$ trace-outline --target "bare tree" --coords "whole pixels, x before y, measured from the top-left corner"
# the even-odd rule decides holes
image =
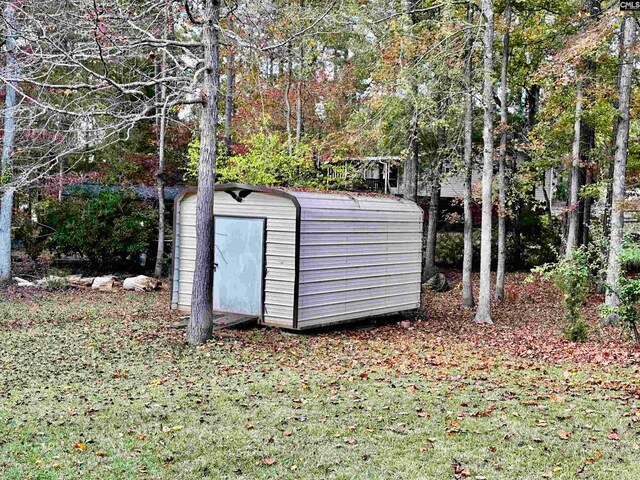
[[[619,302],[617,291],[619,286],[620,268],[619,256],[623,248],[624,216],[623,204],[626,193],[626,168],[628,153],[629,130],[630,122],[630,105],[634,63],[633,49],[636,42],[637,32],[636,18],[630,16],[624,16],[624,38],[621,47],[624,53],[623,61],[620,66],[619,99],[615,154],[614,158],[613,183],[611,205],[611,224],[609,240],[610,245],[609,250],[607,273],[607,292],[605,302],[606,306],[616,306]],[[608,321],[615,320],[614,316],[609,316]]]
[[[38,2],[8,2],[2,16],[2,23],[9,34],[9,66],[0,73],[0,82],[4,84],[9,94],[3,112],[6,121],[3,166],[5,172],[0,188],[3,198],[3,232],[0,250],[5,278],[10,274],[10,250],[11,200],[14,192],[51,176],[56,169],[59,175],[78,161],[89,158],[98,150],[127,138],[134,126],[140,122],[152,122],[163,105],[165,110],[175,105],[201,103],[201,99],[193,95],[198,75],[192,66],[193,52],[201,48],[200,42],[164,38],[162,33],[166,27],[167,0],[149,0],[142,9],[137,1],[113,3],[107,6],[82,0],[59,1],[43,0]],[[156,69],[154,59],[159,49],[164,49],[167,69]],[[165,89],[165,95],[149,96],[148,90],[157,90]]]
[[[501,83],[499,95],[500,101],[500,129],[501,137],[498,158],[499,167],[498,186],[499,192],[498,215],[498,253],[497,264],[495,297],[498,301],[504,299],[505,288],[506,244],[506,220],[507,214],[506,195],[506,166],[508,131],[508,108],[507,104],[508,84],[509,49],[511,21],[511,5],[510,0],[506,0],[505,7],[505,32],[503,36],[503,49],[501,73]]]
[[[483,36],[484,51],[483,72],[483,145],[482,202],[482,220],[481,243],[480,288],[477,311],[475,317],[475,323],[492,323],[491,312],[491,280],[490,276],[491,268],[492,216],[493,151],[493,133],[494,101],[493,97],[494,57],[493,47],[494,37],[494,12],[492,0],[482,0],[481,8],[485,23],[485,28]]]

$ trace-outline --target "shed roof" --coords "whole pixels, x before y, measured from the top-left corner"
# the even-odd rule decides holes
[[[306,188],[290,187],[285,188],[260,186],[234,183],[227,183],[221,184],[215,186],[216,191],[226,191],[245,190],[248,192],[258,192],[283,196],[289,196],[294,198],[314,196],[348,198],[356,199],[371,198],[385,199],[394,202],[401,202],[414,203],[408,202],[397,196],[374,192],[362,191],[348,191],[326,190]],[[190,190],[195,192],[195,188]]]

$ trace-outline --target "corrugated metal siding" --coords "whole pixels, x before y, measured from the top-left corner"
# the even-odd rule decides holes
[[[420,307],[420,283],[422,256],[422,210],[413,203],[387,197],[373,197],[291,192],[298,200],[301,206],[300,282],[299,290],[298,328],[303,329],[370,316],[396,312]]]
[[[265,310],[264,321],[268,324],[292,328],[293,324],[295,265],[296,207],[290,199],[257,192],[253,192],[240,203],[236,202],[230,195],[224,192],[215,192],[214,213],[220,215],[267,218],[266,253]],[[173,307],[184,311],[190,308],[195,260],[195,224],[196,194],[187,194],[178,205],[176,231],[176,250],[174,270],[174,284]]]

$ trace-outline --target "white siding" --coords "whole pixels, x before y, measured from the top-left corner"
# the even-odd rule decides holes
[[[446,174],[441,185],[441,199],[462,198],[464,193],[464,176],[461,174]],[[424,180],[419,182],[418,189],[418,196],[423,197],[429,197],[431,194],[431,187],[430,182]],[[550,169],[545,172],[545,185],[550,196],[555,188],[553,176],[554,174],[553,169]],[[536,184],[533,194],[536,201],[544,201],[544,194],[542,185]],[[475,169],[472,172],[472,184],[480,183],[482,179],[482,172]],[[401,186],[399,191],[403,191]]]
[[[422,210],[413,203],[391,197],[375,197],[340,194],[324,194],[292,192],[301,204],[300,267],[298,317],[298,328],[302,329],[416,308],[420,306],[422,247]]]
[[[282,326],[292,328],[293,322],[295,269],[296,207],[290,199],[274,195],[257,192],[253,192],[240,203],[236,202],[230,195],[224,192],[215,192],[214,213],[218,215],[267,218],[266,227],[266,269],[264,322],[270,325]],[[192,193],[186,195],[176,207],[177,222],[175,236],[175,257],[172,307],[186,311],[190,308],[195,260],[195,217],[196,195]]]

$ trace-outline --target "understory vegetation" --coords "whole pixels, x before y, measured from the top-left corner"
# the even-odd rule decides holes
[[[104,188],[96,193],[81,188],[61,201],[47,199],[34,206],[39,214],[39,221],[35,221],[27,215],[20,216],[15,239],[23,243],[26,254],[35,261],[44,253],[49,252],[57,256],[69,256],[76,255],[88,260],[90,267],[94,271],[128,268],[137,265],[141,254],[147,255],[151,261],[154,251],[153,247],[158,231],[158,220],[156,211],[153,205],[138,198],[134,192],[126,188]]]
[[[210,343],[196,349],[185,345],[182,331],[168,328],[178,317],[167,312],[167,291],[143,295],[131,293],[3,291],[0,307],[0,467],[3,479],[52,479],[73,478],[122,479],[279,478],[283,479],[406,478],[458,478],[523,479],[546,478],[636,479],[640,474],[638,462],[640,415],[638,363],[640,352],[626,344],[621,329],[597,327],[597,305],[588,303],[581,312],[595,331],[585,344],[562,341],[556,316],[563,314],[560,299],[548,285],[537,282],[522,284],[523,274],[510,279],[510,307],[496,307],[494,327],[461,327],[465,309],[458,306],[459,278],[449,293],[426,296],[427,318],[406,328],[394,322],[362,330],[359,326],[295,336],[275,329],[253,328],[218,332]]]

